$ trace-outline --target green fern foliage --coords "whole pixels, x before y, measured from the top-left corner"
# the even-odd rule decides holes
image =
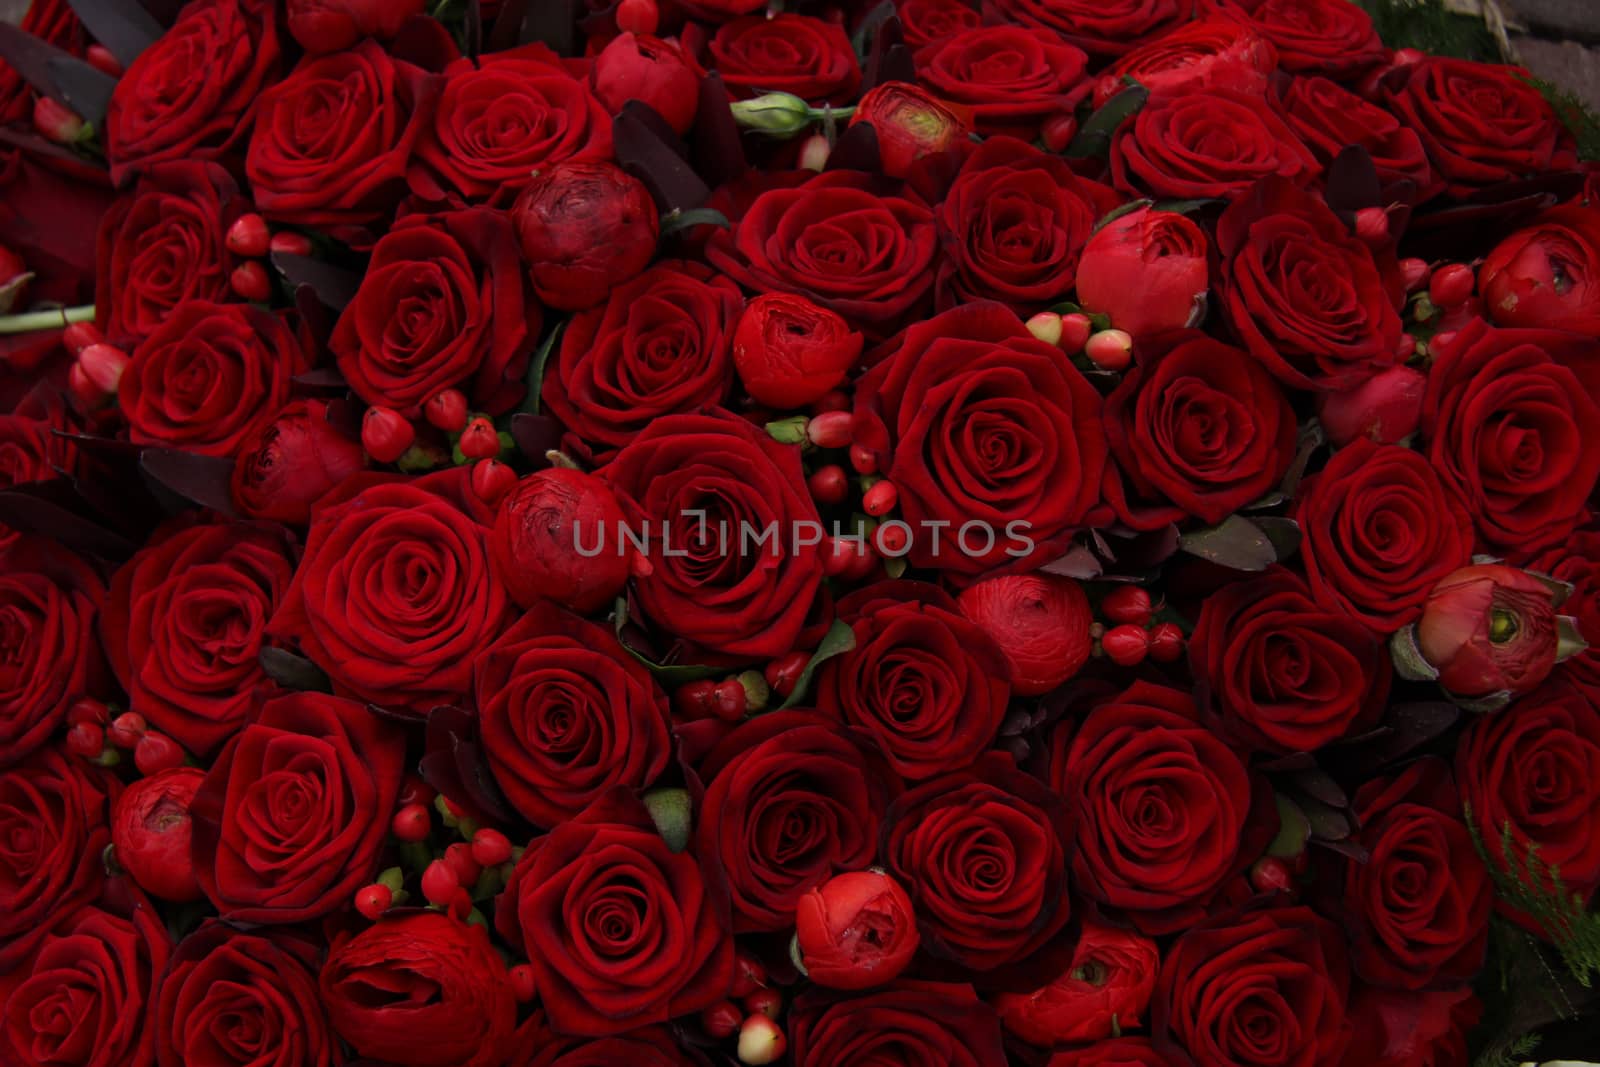
[[[1499,62],[1500,54],[1497,43],[1481,19],[1460,15],[1446,9],[1440,0],[1361,0],[1361,6],[1368,12],[1381,39],[1392,48],[1413,48],[1427,53],[1488,62]]]

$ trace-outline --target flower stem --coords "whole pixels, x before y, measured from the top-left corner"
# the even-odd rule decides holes
[[[20,334],[47,329],[64,327],[71,324],[91,321],[95,316],[95,306],[90,305],[77,307],[52,309],[13,315],[0,316],[0,335]]]

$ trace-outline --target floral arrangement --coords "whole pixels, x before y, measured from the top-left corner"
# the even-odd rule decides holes
[[[1516,68],[1386,45],[1361,6],[1328,0],[33,0],[20,27],[0,25],[0,1054],[6,1067],[730,1067],[1454,1067],[1587,1052],[1600,950],[1600,656],[1583,639],[1600,631],[1600,186],[1575,109]]]

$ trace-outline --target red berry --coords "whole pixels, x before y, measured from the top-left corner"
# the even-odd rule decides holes
[[[1123,624],[1106,631],[1101,638],[1102,647],[1107,657],[1120,666],[1134,666],[1141,662],[1148,653],[1149,643],[1149,635],[1142,627],[1131,624]]]
[[[722,1000],[710,1006],[702,1011],[700,1017],[701,1024],[707,1035],[719,1041],[732,1036],[738,1029],[744,1017],[744,1012],[730,1000]]]
[[[1358,238],[1368,245],[1380,245],[1387,241],[1390,235],[1390,227],[1388,215],[1384,208],[1370,207],[1357,211],[1355,219],[1355,231]]]
[[[66,736],[66,748],[70,753],[92,760],[98,758],[105,749],[105,729],[95,722],[80,722],[71,726]]]
[[[106,344],[98,343],[89,345],[80,351],[77,358],[77,364],[88,383],[107,398],[117,395],[120,387],[120,381],[130,363],[130,358],[122,349]]]
[[[898,503],[898,490],[894,484],[886,479],[875,483],[863,495],[863,510],[870,516],[878,517],[893,511]]]
[[[99,44],[91,44],[86,51],[85,60],[89,65],[113,78],[120,78],[125,69],[122,64],[109,49]]]
[[[482,868],[473,857],[472,846],[464,842],[457,842],[448,846],[443,860],[450,868],[462,886],[473,886],[482,874]]]
[[[459,389],[446,389],[431,397],[424,406],[424,416],[430,424],[447,433],[459,433],[466,425],[469,414],[467,397]]]
[[[363,448],[372,459],[380,463],[394,463],[412,446],[416,436],[415,428],[397,411],[387,407],[375,406],[368,409],[363,419],[361,433]]]
[[[86,722],[104,727],[110,720],[109,709],[105,703],[92,697],[82,697],[70,706],[67,713],[67,721],[71,726]]]
[[[1407,292],[1414,292],[1421,288],[1428,282],[1430,269],[1428,263],[1420,258],[1410,257],[1401,260],[1399,264],[1405,283]]]
[[[784,1055],[787,1045],[786,1036],[774,1021],[762,1014],[753,1014],[745,1019],[740,1028],[738,1044],[738,1057],[740,1062],[755,1067],[775,1063]]]
[[[134,763],[142,775],[151,776],[166,770],[172,770],[183,766],[185,762],[185,753],[175,740],[162,733],[150,731],[139,739],[134,750]]]
[[[40,94],[34,100],[33,120],[36,131],[47,140],[62,145],[74,145],[84,133],[85,123],[77,113],[47,96]]]
[[[857,538],[831,536],[824,539],[821,548],[824,574],[829,577],[837,577],[843,575],[853,567],[865,549],[864,540]]]
[[[852,467],[859,475],[871,475],[876,473],[878,469],[878,464],[874,453],[861,445],[851,444],[849,451],[849,456]]]
[[[811,658],[810,653],[803,651],[793,651],[767,664],[764,672],[764,676],[770,688],[780,697],[786,699],[793,691]]]
[[[836,464],[829,464],[815,470],[808,478],[808,487],[813,498],[819,505],[838,505],[847,499],[849,491],[849,481],[844,469]]]
[[[1157,663],[1169,663],[1177,661],[1183,654],[1185,641],[1181,628],[1172,622],[1162,622],[1151,629],[1149,637],[1149,657]]]
[[[445,860],[435,860],[428,865],[421,878],[421,890],[425,898],[432,904],[441,907],[448,905],[462,888],[457,875]]]
[[[758,1013],[776,1021],[780,1017],[783,1007],[783,995],[779,990],[771,988],[759,989],[743,998],[742,1003],[747,1012],[754,1014]]]
[[[1130,623],[1143,627],[1149,625],[1152,614],[1152,603],[1148,592],[1139,586],[1123,585],[1108,593],[1101,602],[1101,614],[1113,623]]]
[[[492,828],[480,828],[474,836],[471,848],[473,860],[485,868],[499,866],[512,858],[513,847],[506,835]]]
[[[387,886],[375,883],[358,890],[355,899],[355,909],[364,917],[371,921],[375,921],[383,915],[392,904],[393,894]]]
[[[432,805],[438,793],[419,776],[413,773],[408,775],[403,783],[398,799],[398,803],[403,806],[415,804],[427,807]]]
[[[879,554],[887,558],[894,559],[902,557],[907,552],[911,539],[910,527],[900,522],[892,521],[876,527],[873,542]]]
[[[520,964],[510,968],[509,974],[511,986],[516,1000],[520,1003],[528,1003],[535,999],[537,991],[535,973],[530,965]]]
[[[745,949],[736,949],[734,974],[729,996],[740,1000],[768,984],[768,974],[763,964]]]
[[[1062,317],[1063,333],[1058,347],[1070,354],[1075,354],[1083,350],[1093,331],[1093,322],[1087,315],[1080,313],[1072,313]]]
[[[807,422],[806,429],[807,438],[814,445],[820,448],[842,448],[850,445],[853,432],[853,415],[847,411],[826,411],[812,418]]]
[[[621,0],[614,17],[619,31],[640,35],[654,35],[659,27],[660,15],[656,0]]]
[[[271,234],[267,222],[260,214],[248,213],[239,217],[230,227],[226,235],[226,246],[237,255],[253,259],[265,256],[270,248]]]
[[[471,475],[471,482],[474,493],[482,500],[491,507],[497,504],[518,482],[516,472],[506,464],[494,459],[483,459],[474,464]]]
[[[1071,144],[1078,131],[1078,124],[1074,115],[1070,113],[1060,113],[1046,120],[1042,127],[1041,136],[1047,150],[1052,153],[1061,153]]]
[[[877,555],[869,542],[863,540],[857,542],[859,549],[841,576],[844,580],[853,582],[865,580],[879,561]]]
[[[409,803],[400,808],[393,817],[391,824],[391,831],[396,838],[405,842],[421,842],[427,838],[432,829],[430,813],[428,807],[421,803]]]
[[[92,345],[105,343],[105,337],[98,328],[91,323],[72,323],[63,330],[62,341],[69,352],[76,357],[86,348]]]
[[[727,721],[737,721],[743,719],[749,710],[749,702],[748,695],[742,683],[736,678],[730,678],[716,685],[714,690],[712,706],[714,714],[718,717]]]
[[[252,260],[241,264],[234,270],[230,278],[230,285],[235,294],[247,301],[255,303],[267,303],[271,296],[271,282],[265,266],[259,261]]]
[[[674,708],[682,718],[691,721],[697,721],[711,716],[715,713],[713,705],[715,699],[716,683],[708,679],[699,679],[684,684],[673,695]]]
[[[309,257],[313,254],[314,248],[312,240],[305,235],[298,233],[285,231],[272,234],[269,243],[269,250],[273,253]]]
[[[148,724],[142,715],[134,712],[126,712],[117,716],[112,722],[107,734],[110,741],[120,749],[133,749],[148,729]]]
[[[1252,886],[1260,893],[1291,893],[1294,888],[1293,875],[1287,863],[1280,858],[1268,856],[1257,861],[1251,868],[1249,874]]]
[[[487,417],[479,416],[470,421],[462,431],[459,441],[459,447],[463,456],[470,460],[492,459],[499,456],[501,450],[499,437],[492,423]]]
[[[1091,363],[1103,370],[1117,372],[1125,370],[1132,363],[1132,338],[1126,331],[1109,329],[1092,334],[1086,341],[1084,351]]]
[[[810,135],[802,142],[797,161],[797,169],[819,172],[824,170],[834,148],[825,134],[818,132]]]
[[[1429,282],[1429,299],[1437,308],[1450,309],[1462,305],[1472,296],[1476,282],[1472,269],[1464,264],[1447,264],[1435,270]]]
[[[1034,338],[1052,346],[1059,346],[1063,335],[1063,323],[1061,314],[1051,311],[1044,311],[1036,314],[1026,321],[1025,326]]]

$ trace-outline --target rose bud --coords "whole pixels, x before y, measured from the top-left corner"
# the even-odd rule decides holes
[[[901,82],[885,82],[861,96],[850,122],[851,127],[863,122],[870,123],[876,135],[882,169],[890,177],[905,178],[915,162],[926,156],[964,148],[970,143],[972,120],[968,109],[941,100],[918,86]]]
[[[858,990],[888,983],[904,971],[915,955],[920,941],[910,897],[894,878],[877,870],[841,873],[801,897],[796,910],[796,941],[807,973],[813,982],[836,989]]]
[[[1531,691],[1547,677],[1558,659],[1562,635],[1556,610],[1559,600],[1554,586],[1528,572],[1498,564],[1477,564],[1459,569],[1438,583],[1429,595],[1415,629],[1415,648],[1437,674],[1437,682],[1453,695],[1471,698],[1501,693],[1516,695]]]
[[[1027,1042],[1044,1048],[1059,1044],[1105,1040],[1120,1031],[1139,1027],[1152,995],[1159,967],[1159,952],[1154,942],[1132,931],[1084,923],[1069,969],[1049,984],[1030,993],[997,993],[993,1002],[1006,1030]]]
[[[1488,317],[1504,326],[1553,328],[1592,335],[1600,333],[1600,210],[1567,205],[1546,213],[1536,224],[1511,235],[1491,252],[1479,270],[1478,283]]]
[[[1364,437],[1381,444],[1395,444],[1414,433],[1420,424],[1427,379],[1422,373],[1408,366],[1397,365],[1380,371],[1353,389],[1343,392],[1319,392],[1315,398],[1318,418],[1330,441],[1338,448]]]
[[[538,295],[547,306],[562,310],[582,310],[601,303],[612,289],[641,272],[654,257],[660,229],[655,205],[643,184],[609,162],[567,162],[540,173],[518,198],[510,213]]]
[[[298,525],[308,523],[311,504],[366,463],[362,445],[335,429],[329,421],[329,404],[317,400],[298,400],[290,403],[269,423],[247,439],[235,461],[230,482],[231,497],[236,507],[248,517]]]
[[[355,45],[365,36],[385,40],[395,37],[408,20],[423,13],[428,0],[288,0],[287,9],[289,31],[296,41],[309,52],[320,54],[342,51]]]
[[[10,314],[14,309],[25,307],[29,287],[34,275],[27,270],[25,262],[17,254],[7,247],[0,245],[0,315]]]
[[[1112,220],[1090,238],[1083,252],[1076,280],[1078,300],[1087,310],[1107,315],[1115,326],[1139,338],[1184,327],[1203,316],[1208,285],[1207,241],[1200,227],[1184,215],[1144,207]]]
[[[630,551],[623,529],[623,512],[610,487],[592,475],[566,468],[553,468],[524,477],[502,500],[489,541],[492,569],[517,604],[525,609],[541,599],[550,599],[586,616],[610,605],[625,587],[630,571]]]
[[[762,404],[785,410],[801,407],[819,400],[842,383],[862,351],[865,339],[834,312],[817,306],[803,296],[779,293],[757,296],[745,308],[734,335],[733,354],[736,370],[749,395]]]
[[[651,36],[624,32],[610,42],[594,60],[591,70],[591,86],[595,96],[615,116],[629,100],[637,100],[653,108],[677,134],[684,135],[693,124],[699,97],[699,78],[675,42]]]
[[[116,861],[146,893],[161,899],[179,903],[199,900],[202,894],[191,859],[191,832],[190,805],[206,773],[199,768],[177,767],[133,782],[121,794],[112,812],[112,837]]]
[[[1093,619],[1088,599],[1077,582],[1068,577],[1037,573],[1000,576],[979,581],[963,590],[957,600],[964,615],[996,640],[1013,670],[1012,691],[1024,697],[1050,692],[1078,672],[1089,659],[1092,642],[1088,631]]]

